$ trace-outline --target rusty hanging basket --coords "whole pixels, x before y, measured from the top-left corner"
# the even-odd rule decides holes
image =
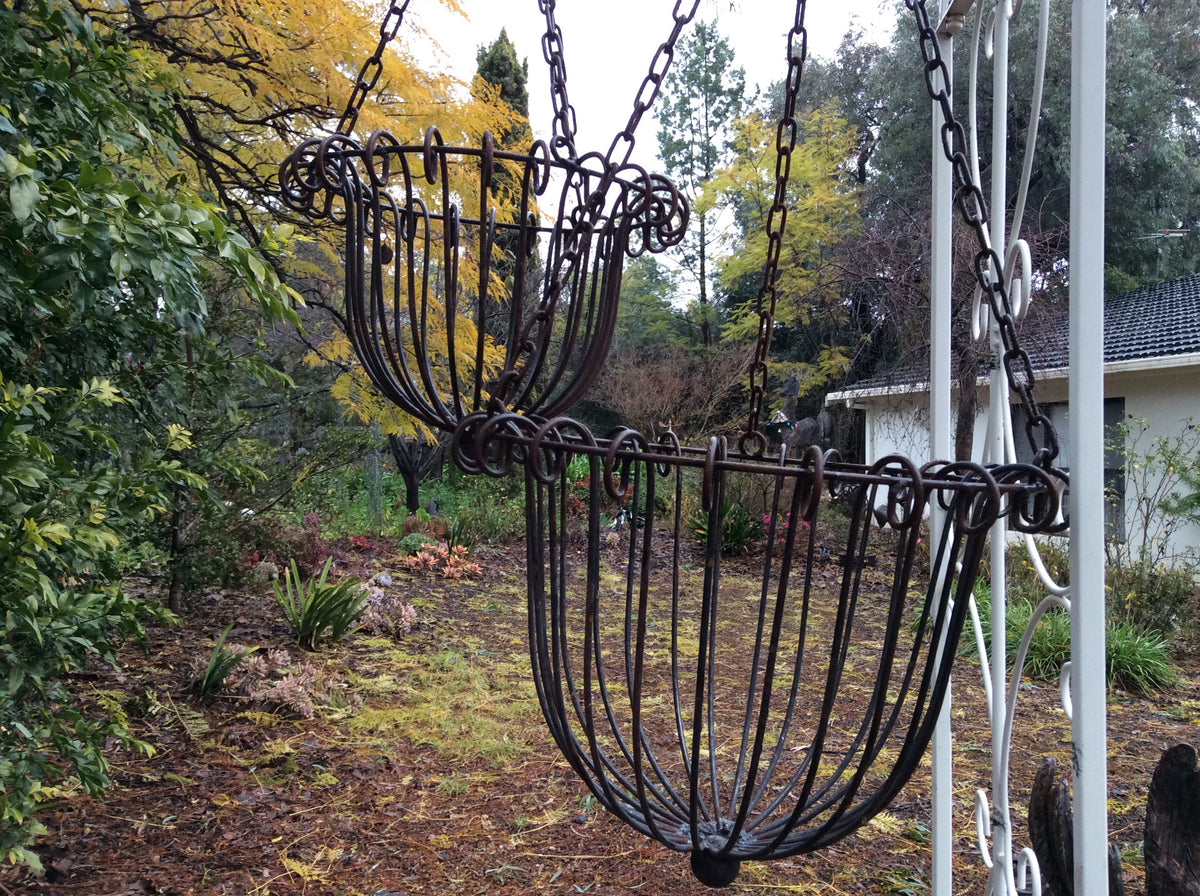
[[[384,47],[395,37],[408,3],[393,1],[381,30],[380,45],[360,74],[354,94],[335,134],[303,143],[284,162],[280,171],[281,194],[289,207],[313,219],[330,221],[344,230],[344,326],[363,368],[380,392],[397,407],[428,426],[450,431],[469,413],[516,411],[548,417],[562,412],[583,397],[607,355],[616,321],[618,295],[625,257],[664,250],[682,240],[688,221],[688,204],[672,183],[629,162],[637,124],[653,102],[682,28],[694,14],[698,0],[676,8],[671,36],[659,49],[634,104],[633,115],[606,153],[577,154],[574,143],[574,112],[566,97],[561,34],[554,21],[554,0],[539,0],[548,26],[544,41],[555,109],[553,140],[534,142],[527,153],[498,149],[488,132],[479,147],[447,146],[436,127],[429,128],[422,143],[408,146],[388,131],[377,131],[362,143],[351,134],[364,98],[378,79]]]
[[[690,852],[693,871],[703,883],[722,887],[735,879],[741,860],[777,858],[820,849],[852,832],[887,805],[920,764],[941,706],[987,532],[1001,515],[1018,531],[1047,531],[1058,521],[1054,477],[1038,467],[940,463],[920,467],[896,455],[863,468],[813,448],[800,457],[743,455],[715,437],[706,451],[688,450],[669,437],[656,443],[629,429],[599,441],[581,424],[564,418],[541,422],[517,414],[465,419],[455,434],[455,460],[469,472],[500,476],[523,469],[526,490],[530,649],[539,699],[556,743],[600,803],[634,828],[676,850]],[[926,512],[939,508],[953,524],[930,533]],[[587,458],[587,476],[571,481],[566,473],[573,457]],[[745,519],[757,533],[747,545]]]
[[[804,53],[803,0],[798,0],[796,22],[790,34],[788,88],[779,136],[776,194],[768,225],[771,243],[759,304],[760,334],[751,375],[750,424],[735,446],[713,437],[705,450],[684,449],[672,435],[656,441],[629,429],[602,440],[572,419],[481,413],[462,419],[453,441],[455,460],[466,472],[501,476],[520,469],[525,477],[530,654],[542,710],[560,750],[600,803],[637,830],[691,857],[692,871],[705,884],[722,887],[736,878],[741,860],[778,858],[820,849],[848,835],[888,805],[921,762],[940,711],[987,535],[998,519],[1027,534],[1061,531],[1065,475],[1053,467],[1058,438],[1033,399],[1030,360],[1018,346],[1002,266],[989,244],[983,195],[970,179],[962,128],[953,120],[935,34],[920,0],[908,0],[918,22],[930,94],[943,107],[945,144],[957,178],[956,204],[981,245],[974,265],[1005,345],[1004,370],[1028,411],[1035,464],[916,463],[898,455],[861,467],[814,448],[796,457],[770,453],[758,427],[775,301],[796,99]],[[586,458],[587,476],[568,479],[574,458]]]

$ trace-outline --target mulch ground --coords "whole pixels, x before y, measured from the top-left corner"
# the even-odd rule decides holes
[[[452,581],[400,571],[390,542],[360,539],[344,548],[361,575],[386,570],[418,609],[418,625],[395,640],[358,634],[335,647],[310,655],[290,645],[268,593],[226,592],[200,598],[179,628],[152,630],[145,652],[129,649],[119,671],[98,667],[77,678],[76,689],[88,702],[127,713],[137,736],[154,748],[151,756],[110,744],[113,787],[99,800],[68,790],[41,813],[50,834],[38,845],[47,870],[44,879],[11,869],[0,872],[0,893],[108,896],[131,894],[364,894],[390,896],[461,893],[697,894],[711,892],[692,879],[686,857],[654,844],[599,810],[557,752],[543,726],[528,669],[523,546],[482,549],[474,556],[485,572],[471,580]],[[816,855],[746,865],[729,893],[919,893],[928,887],[929,770],[925,766],[885,813],[852,836]],[[1200,662],[1194,649],[1184,644],[1179,684],[1169,692],[1142,697],[1114,692],[1109,700],[1109,803],[1111,840],[1124,851],[1128,893],[1143,893],[1139,853],[1147,787],[1160,752],[1179,741],[1200,745]],[[314,668],[317,696],[314,717],[227,696],[201,706],[186,694],[196,663],[206,661],[215,638],[232,621],[231,643],[279,649]],[[989,789],[990,744],[979,672],[965,660],[954,681],[956,892],[982,892],[986,872],[978,856],[972,810],[977,789]],[[1026,682],[1019,703],[1011,780],[1018,849],[1025,844],[1023,807],[1037,766],[1047,754],[1069,768],[1071,732],[1054,685]]]

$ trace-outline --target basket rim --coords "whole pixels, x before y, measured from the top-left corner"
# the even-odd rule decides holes
[[[630,428],[618,428],[606,437],[596,438],[585,424],[564,416],[545,420],[521,414],[477,412],[461,420],[452,437],[452,454],[464,472],[501,477],[511,474],[520,465],[545,486],[563,480],[570,458],[581,455],[597,459],[608,496],[619,501],[627,495],[629,469],[635,462],[652,466],[664,477],[674,468],[699,470],[704,476],[705,510],[712,506],[708,485],[715,475],[742,473],[810,479],[820,486],[814,492],[826,491],[835,496],[847,488],[876,488],[892,495],[915,489],[922,504],[936,500],[944,506],[958,493],[993,502],[997,510],[985,523],[971,524],[970,529],[990,527],[997,519],[1008,516],[1015,531],[1031,534],[1057,534],[1069,525],[1060,513],[1069,483],[1068,472],[1025,463],[983,464],[967,461],[932,460],[919,464],[901,454],[889,454],[869,464],[844,461],[836,450],[813,446],[791,457],[785,444],[774,454],[733,451],[726,436],[712,436],[706,449],[683,445],[669,429],[658,441]]]

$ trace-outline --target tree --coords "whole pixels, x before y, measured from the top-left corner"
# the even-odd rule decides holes
[[[100,746],[110,736],[133,743],[119,705],[85,715],[63,676],[95,658],[111,662],[116,644],[139,633],[149,607],[121,591],[119,557],[138,532],[167,513],[172,491],[201,491],[207,484],[180,459],[192,443],[185,425],[168,414],[155,418],[147,404],[163,398],[144,378],[147,366],[163,374],[206,334],[208,278],[218,271],[238,282],[242,297],[267,315],[286,315],[294,295],[214,206],[178,176],[156,183],[146,176],[178,149],[172,112],[176,84],[115,35],[103,32],[60,0],[33,0],[0,11],[0,245],[0,604],[5,622],[0,664],[0,853],[9,861],[39,865],[28,845],[40,831],[33,812],[71,774],[93,793],[108,781]],[[137,453],[127,453],[111,433],[139,426]],[[114,386],[142,382],[145,392]]]
[[[657,113],[659,150],[667,174],[675,179],[692,206],[693,219],[687,236],[678,251],[684,268],[695,279],[698,302],[697,312],[703,345],[710,345],[714,339],[712,310],[709,298],[709,249],[715,217],[713,210],[703,199],[703,189],[725,158],[732,124],[744,107],[744,70],[733,65],[733,52],[727,40],[718,33],[715,24],[700,22],[680,40],[676,53],[676,60],[663,84]]]
[[[691,350],[678,345],[667,345],[652,356],[624,354],[610,358],[593,392],[602,397],[598,402],[612,411],[620,425],[631,427],[648,434],[670,428],[685,441],[690,437],[711,435],[715,430],[733,430],[741,413],[736,401],[746,381],[750,357],[741,344],[720,344]]]
[[[1136,4],[1110,4],[1106,234],[1107,285],[1110,295],[1159,278],[1200,270],[1200,213],[1195,205],[1200,164],[1195,76],[1200,69],[1200,14],[1192,3],[1163,0]],[[848,34],[833,62],[809,67],[805,80],[815,97],[836,96],[846,118],[868,136],[859,143],[869,147],[863,178],[864,228],[843,255],[845,279],[866,302],[866,319],[877,321],[876,335],[852,372],[856,376],[927,363],[930,169],[930,106],[911,15],[897,3],[898,27],[888,47],[873,47],[858,34]],[[1069,6],[1051,4],[1045,98],[1022,236],[1029,242],[1040,296],[1032,315],[1064,313],[1066,300],[1069,186]],[[1038,9],[1028,6],[1014,21],[1011,54],[1008,182],[1015,191],[1028,132]],[[986,347],[958,338],[953,373],[961,388],[958,456],[969,453],[974,387]],[[972,272],[973,238],[962,228],[955,229],[955,333],[968,332],[969,297],[975,286]],[[981,163],[985,193],[990,175],[991,84],[985,73],[978,95]],[[966,122],[971,26],[955,48],[956,115]],[[1035,320],[1023,328],[1024,342],[1036,339],[1039,329]],[[1167,238],[1150,236],[1175,227],[1188,233]],[[1181,34],[1165,46],[1151,34]]]
[[[838,253],[844,242],[860,231],[859,194],[852,170],[856,153],[856,134],[830,104],[800,117],[797,144],[791,155],[786,225],[776,279],[775,323],[782,340],[775,344],[776,355],[784,362],[775,372],[800,377],[800,396],[812,393],[846,373],[862,337],[846,294]],[[718,265],[721,284],[732,290],[748,281],[761,280],[769,246],[766,224],[776,191],[776,125],[759,114],[740,118],[734,127],[736,152],[732,162],[714,174],[708,185],[713,206],[724,203],[734,210],[743,234],[735,249],[721,258]],[[756,297],[732,309],[726,337],[745,340],[757,337],[759,326]]]
[[[1107,64],[1106,261],[1122,288],[1200,271],[1200,111],[1195,86],[1200,66],[1200,12],[1194,3],[1157,0],[1138,4],[1110,4]],[[872,94],[884,100],[877,107],[885,110],[870,177],[876,205],[928,208],[929,104],[910,16],[905,16],[869,79]],[[1069,197],[1070,47],[1070,7],[1051,3],[1045,95],[1024,230],[1034,250],[1034,268],[1045,283],[1060,284],[1066,256]],[[1028,8],[1012,23],[1008,183],[1016,190],[1027,132],[1037,25],[1036,9]],[[991,83],[985,75],[979,94],[981,172],[987,181],[990,164]],[[957,44],[955,56],[956,110],[965,123],[970,31]],[[1188,235],[1166,241],[1147,237],[1178,227]],[[1156,36],[1169,33],[1179,36],[1165,48]]]
[[[678,311],[673,304],[678,292],[674,279],[664,265],[651,255],[642,255],[627,262],[622,278],[621,297],[613,340],[612,355],[629,355],[634,358],[652,356],[675,347],[684,348],[691,346],[697,341],[691,332],[689,319]]]
[[[180,133],[178,166],[218,197],[244,236],[253,244],[281,222],[303,229],[312,244],[273,261],[312,308],[320,309],[344,332],[345,315],[337,300],[341,231],[327,222],[321,227],[287,209],[278,196],[279,161],[306,139],[329,133],[350,98],[360,67],[375,50],[381,27],[372,14],[382,9],[345,0],[310,7],[271,0],[248,7],[237,0],[137,0],[128,4],[71,0],[103,26],[125,36],[146,52],[156,68],[177,78],[180,87],[171,100]],[[405,44],[425,38],[410,16],[395,41],[384,50],[382,78],[367,98],[353,130],[360,141],[376,129],[388,129],[403,143],[421,145],[427,128],[435,124],[448,142],[479,146],[485,131],[503,133],[515,119],[494,85],[478,80],[470,90],[448,74],[421,69]],[[316,323],[305,337],[307,358],[335,371],[336,388],[352,417],[380,423],[384,431],[403,436],[418,434],[420,427],[368,393],[373,390],[344,336]],[[474,333],[461,333],[458,343],[466,353],[474,343]],[[466,259],[461,278],[470,280],[472,260]],[[441,1],[457,12],[455,0]]]
[[[504,129],[494,134],[500,147],[523,147],[530,141],[528,80],[529,74],[528,60],[518,61],[516,49],[503,28],[496,40],[487,47],[480,47],[477,52],[477,78],[497,89],[499,97],[514,114]]]
[[[379,40],[380,24],[373,16],[382,7],[339,0],[309,6],[274,0],[247,5],[236,0],[142,0],[115,4],[91,0],[73,0],[81,11],[147,50],[157,69],[177,75],[180,85],[173,104],[179,120],[180,148],[205,187],[213,191],[247,238],[253,241],[264,220],[302,223],[279,202],[277,178],[280,160],[303,140],[329,131],[350,98],[355,77]],[[402,47],[407,40],[421,40],[409,17],[399,40],[386,49],[382,78],[366,101],[355,130],[362,137],[379,128],[388,128],[404,139],[419,141],[428,126],[436,123],[446,135],[477,144],[485,129],[499,130],[508,110],[487,89],[458,102],[460,84],[449,75],[423,70]],[[453,0],[441,1],[454,9]]]

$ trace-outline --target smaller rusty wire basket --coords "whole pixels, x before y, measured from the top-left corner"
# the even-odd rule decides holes
[[[563,418],[542,422],[515,414],[465,419],[454,437],[455,460],[469,472],[502,475],[523,470],[526,488],[530,650],[541,707],[560,750],[603,806],[635,828],[675,850],[688,851],[698,879],[716,887],[732,882],[742,859],[776,858],[816,850],[845,836],[885,807],[918,767],[944,696],[988,529],[1002,515],[1017,531],[1047,531],[1058,517],[1054,477],[1037,466],[952,463],[919,467],[896,455],[866,467],[840,463],[836,454],[811,449],[802,456],[751,457],[729,452],[723,438],[713,438],[706,452],[683,448],[671,437],[656,443],[629,429],[598,440],[582,424]],[[928,510],[940,510],[949,524],[929,531]]]
[[[360,71],[335,133],[303,142],[281,165],[279,179],[284,204],[314,221],[328,221],[344,229],[344,329],[369,379],[391,403],[426,426],[451,431],[467,415],[480,410],[554,416],[581,399],[600,371],[612,340],[625,255],[662,251],[682,241],[688,222],[688,203],[669,181],[630,162],[636,129],[658,95],[682,31],[696,13],[699,0],[675,0],[669,35],[654,53],[627,122],[605,152],[578,153],[575,144],[576,117],[567,94],[563,38],[555,17],[555,0],[536,0],[546,27],[541,46],[549,69],[554,121],[551,143],[536,140],[526,152],[497,147],[487,131],[479,147],[446,145],[437,127],[428,127],[422,144],[409,146],[384,129],[362,142],[353,135],[364,101],[380,79],[386,47],[397,36],[410,0],[389,0],[381,25],[379,43]]]
[[[345,231],[345,328],[368,377],[391,403],[429,426],[450,430],[470,412],[514,410],[546,416],[559,413],[581,398],[606,358],[616,321],[618,295],[625,256],[659,251],[681,240],[688,220],[688,205],[671,183],[632,164],[615,171],[596,154],[577,159],[555,158],[541,141],[527,154],[496,150],[488,133],[479,148],[445,146],[436,128],[430,128],[422,145],[402,145],[388,131],[375,132],[364,146],[341,134],[304,143],[283,163],[280,186],[289,205],[315,219],[330,219]]]

